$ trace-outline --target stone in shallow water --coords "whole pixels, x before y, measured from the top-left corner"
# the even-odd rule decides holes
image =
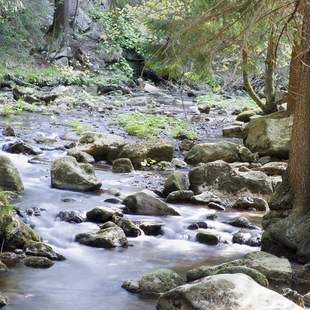
[[[127,196],[123,202],[126,207],[126,212],[130,213],[142,215],[152,215],[156,216],[175,215],[179,215],[179,213],[165,203],[159,199],[143,192],[139,192],[134,194]]]
[[[227,224],[231,225],[235,227],[251,229],[258,229],[258,227],[257,226],[252,224],[247,218],[243,217],[238,217],[231,219],[225,222],[225,224]]]
[[[173,173],[166,179],[164,186],[164,188],[163,192],[164,196],[167,196],[174,191],[187,190],[189,189],[189,182],[187,174],[177,171]]]
[[[233,243],[242,244],[249,245],[247,246],[257,247],[261,246],[261,242],[262,232],[260,231],[254,230],[256,231],[251,231],[243,230],[243,229],[238,232],[234,234],[232,239]]]
[[[144,235],[150,235],[155,236],[164,234],[162,229],[164,225],[164,223],[156,222],[144,222],[139,225],[139,226],[141,230],[146,234]]]
[[[122,229],[127,237],[137,237],[142,234],[141,233],[141,232],[137,225],[134,224],[131,220],[123,218],[117,215],[113,215],[112,220],[114,223]]]
[[[27,256],[23,261],[24,265],[28,267],[37,268],[42,268],[44,269],[52,267],[54,264],[55,263],[51,260],[45,257],[29,256]]]
[[[42,242],[29,242],[24,248],[26,255],[42,257],[45,257],[51,260],[60,261],[65,260],[64,256],[61,255],[55,252],[52,247]]]
[[[37,150],[31,146],[22,141],[15,141],[17,142],[10,143],[3,146],[3,150],[9,153],[17,154],[34,155],[38,155],[42,153],[41,151]]]
[[[88,221],[96,223],[104,223],[111,220],[113,215],[118,214],[118,212],[110,208],[104,207],[97,207],[87,212],[86,215]]]
[[[112,172],[117,173],[129,173],[135,170],[130,159],[128,158],[120,158],[113,161]]]
[[[76,224],[81,223],[85,221],[85,219],[83,215],[80,211],[76,211],[72,210],[74,211],[61,211],[56,215],[56,219],[58,219],[61,221],[62,221],[70,223],[74,223]]]
[[[189,190],[177,190],[179,191],[174,191],[169,194],[166,199],[167,202],[170,203],[183,203],[190,202],[192,198],[194,195],[193,191]]]
[[[122,287],[127,290],[134,293],[139,293],[146,296],[157,296],[181,285],[185,283],[185,282],[178,274],[171,270],[167,269],[161,269],[156,271],[147,273],[142,276],[139,280],[130,280],[123,283]]]
[[[63,189],[81,191],[91,191],[99,189],[101,186],[101,182],[97,178],[95,174],[94,168],[89,164],[79,164],[75,158],[70,156],[66,156],[56,159],[53,163],[51,169],[51,181],[52,187]]]
[[[268,280],[271,284],[276,286],[286,284],[284,285],[290,286],[292,279],[292,269],[289,261],[285,258],[281,258],[265,252],[261,251],[257,251],[246,255],[243,258],[219,265],[213,267],[215,268],[219,268],[235,266],[245,266],[256,270],[263,274]],[[200,266],[202,267],[195,268],[187,272],[187,277],[188,281],[193,281],[210,275],[210,266]]]
[[[207,232],[198,232],[196,236],[196,240],[201,243],[202,243],[209,245],[213,245],[211,246],[217,245],[220,241],[219,236],[213,233]]]
[[[15,132],[14,128],[10,126],[6,126],[3,130],[2,132],[3,136],[15,136]]]
[[[296,310],[303,309],[281,295],[258,284],[250,277],[244,274],[238,273],[236,274],[225,274],[215,275],[203,278],[202,280],[180,286],[160,296],[157,305],[158,310],[181,310],[189,309],[204,310],[208,309],[217,310],[238,310],[242,309],[261,310]]]
[[[22,181],[19,172],[10,159],[10,158],[4,155],[0,155],[0,191],[7,191],[20,192],[24,190],[23,182]]]
[[[125,247],[129,244],[123,230],[115,224],[111,223],[110,227],[102,226],[100,230],[95,233],[81,233],[76,236],[76,241],[82,244],[94,247],[104,248]],[[109,223],[111,222],[106,222]]]

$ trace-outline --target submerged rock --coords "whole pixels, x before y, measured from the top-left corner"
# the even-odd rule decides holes
[[[261,310],[261,309],[268,310],[296,310],[303,309],[281,295],[258,284],[250,277],[244,274],[238,273],[236,274],[222,274],[210,276],[193,283],[180,286],[160,296],[157,306],[157,310],[180,310],[191,309],[204,310],[208,309],[217,310],[238,310],[242,309]]]
[[[104,248],[125,247],[129,244],[123,230],[115,224],[111,223],[110,227],[105,226],[95,233],[82,233],[77,235],[75,239],[78,242],[82,244],[94,247]]]
[[[112,172],[117,173],[129,173],[135,170],[130,159],[128,158],[120,158],[113,161]]]
[[[148,194],[143,192],[140,192],[127,196],[123,202],[126,207],[126,212],[130,213],[142,215],[153,215],[157,216],[172,215],[179,215],[179,213],[165,203],[159,199]]]
[[[176,273],[171,270],[167,269],[161,269],[154,272],[147,273],[141,277],[138,281],[127,281],[123,283],[122,287],[127,290],[134,293],[139,293],[143,295],[150,296],[157,296],[168,291],[177,287],[185,283],[185,281]]]
[[[164,188],[163,192],[164,196],[168,196],[170,193],[183,190],[184,191],[189,189],[189,180],[187,174],[177,171],[173,173],[166,179],[164,186]]]
[[[230,163],[234,162],[239,161],[251,162],[255,160],[255,155],[248,149],[241,145],[229,142],[219,142],[217,143],[210,143],[198,144],[191,148],[189,152],[187,153],[185,158],[186,162],[191,164],[196,165],[200,163],[206,163],[215,161],[220,160]]]
[[[81,191],[91,191],[99,189],[101,187],[101,183],[96,177],[94,169],[91,165],[87,164],[79,164],[75,158],[70,156],[65,156],[55,160],[52,165],[51,172],[51,181],[52,187],[63,189]]]
[[[289,153],[291,136],[293,120],[293,117],[287,117],[287,114],[282,112],[278,112],[265,116],[261,117],[252,121],[245,127],[244,134],[244,142],[245,146],[249,148],[253,152],[258,152],[260,156],[273,156],[279,158],[288,158]]]
[[[20,192],[24,190],[24,187],[19,173],[17,169],[12,162],[8,157],[4,155],[0,155],[0,191],[7,191]]]

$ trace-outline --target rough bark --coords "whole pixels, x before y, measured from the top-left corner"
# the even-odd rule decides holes
[[[269,114],[277,111],[277,107],[275,99],[274,73],[275,70],[276,58],[275,50],[276,46],[276,38],[274,32],[272,28],[268,43],[267,52],[265,63],[265,92],[266,102],[264,106],[264,110],[265,114]]]
[[[283,179],[283,183],[277,190],[271,202],[270,206],[271,212],[264,219],[264,225],[265,231],[262,240],[262,249],[278,254],[286,255],[304,262],[310,262],[310,192],[310,96],[310,0],[304,0],[304,18],[302,34],[301,55],[300,63],[299,80],[300,80],[299,93],[297,97],[294,115],[294,120],[289,167],[287,175],[289,177]],[[283,197],[287,198],[283,202]]]
[[[54,12],[53,23],[48,33],[52,40],[56,40],[60,38],[60,36],[64,43],[66,41],[69,29],[69,24],[70,12],[69,8],[70,2],[69,0],[55,0],[55,8]]]
[[[297,100],[299,93],[299,86],[300,82],[299,79],[300,75],[299,73],[301,65],[300,59],[298,59],[298,57],[300,50],[300,45],[296,40],[293,45],[292,52],[290,66],[290,73],[288,89],[287,102],[287,109],[290,114],[294,113],[295,108]]]

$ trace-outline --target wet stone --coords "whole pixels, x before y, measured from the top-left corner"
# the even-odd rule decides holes
[[[199,222],[191,224],[187,227],[187,229],[192,230],[198,230],[200,228],[205,229],[209,228],[208,227],[207,223],[203,222]]]
[[[139,226],[141,230],[146,234],[144,235],[150,235],[155,236],[162,235],[163,233],[162,227],[165,225],[163,223],[151,222],[144,222],[139,225]]]
[[[211,246],[217,245],[220,241],[218,235],[212,233],[206,232],[198,232],[196,236],[196,240],[201,243],[203,243],[209,245],[213,245]]]
[[[51,260],[45,257],[27,256],[24,260],[23,262],[25,266],[35,268],[39,268],[46,269],[52,267],[54,264],[55,263]]]
[[[60,211],[56,216],[56,218],[57,220],[76,224],[81,223],[85,221],[85,219],[83,215],[80,211]]]

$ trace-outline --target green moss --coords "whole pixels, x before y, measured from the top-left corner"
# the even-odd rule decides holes
[[[187,121],[177,119],[173,117],[169,117],[164,115],[155,115],[147,114],[136,112],[129,113],[120,115],[117,119],[119,125],[126,130],[129,135],[134,135],[140,138],[147,138],[158,137],[162,131],[166,131],[173,137],[185,136],[191,139],[196,138],[196,132],[191,129]]]

